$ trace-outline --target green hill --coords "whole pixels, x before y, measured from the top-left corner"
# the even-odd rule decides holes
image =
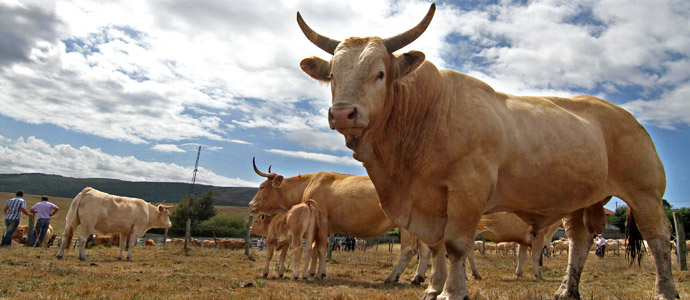
[[[99,178],[75,178],[36,173],[24,173],[22,174],[0,174],[0,192],[14,193],[21,188],[25,193],[40,195],[44,194],[58,197],[73,198],[84,188],[89,186],[107,193],[124,196],[140,198],[153,203],[165,201],[167,203],[177,203],[189,193],[190,183],[156,182],[136,182]],[[237,187],[220,187],[196,184],[193,194],[198,197],[208,190],[213,188],[215,197],[214,205],[235,206],[242,206],[246,207],[258,190],[257,188]]]

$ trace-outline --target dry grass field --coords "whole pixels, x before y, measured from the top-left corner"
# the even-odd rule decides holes
[[[398,284],[383,284],[383,280],[389,273],[399,254],[399,248],[390,253],[387,246],[381,245],[378,250],[370,249],[365,252],[336,252],[328,265],[328,278],[320,280],[310,279],[306,281],[275,278],[276,274],[273,265],[269,279],[261,278],[266,252],[252,249],[253,260],[248,259],[244,252],[194,247],[186,256],[182,246],[135,247],[133,262],[115,260],[117,249],[96,247],[87,251],[87,262],[80,262],[74,249],[69,251],[64,260],[55,260],[56,249],[33,249],[14,246],[0,249],[0,298],[17,299],[320,299],[419,299],[427,283],[417,287],[406,283],[413,277],[413,265],[409,266]],[[477,255],[478,266],[485,279],[468,281],[468,289],[472,299],[549,299],[558,287],[566,266],[566,255],[545,259],[543,268],[544,282],[538,282],[528,277],[516,279],[513,273],[515,265],[514,256]],[[629,267],[621,256],[610,256],[600,260],[591,254],[582,277],[581,290],[583,299],[652,299],[655,274],[650,258],[645,259],[641,267]],[[682,299],[690,297],[690,273],[674,271],[674,277]],[[532,269],[529,265],[525,271],[529,275]]]
[[[74,249],[67,252],[65,260],[56,260],[57,247],[45,250],[14,246],[0,249],[0,298],[5,299],[419,299],[428,281],[417,287],[407,283],[412,277],[415,264],[410,265],[397,284],[384,284],[383,280],[388,276],[399,255],[399,246],[391,253],[386,245],[363,252],[336,252],[328,265],[328,278],[321,280],[296,281],[276,278],[261,279],[266,252],[252,249],[252,260],[241,251],[192,247],[188,256],[180,246],[135,247],[132,262],[116,261],[117,249],[96,247],[87,251],[87,262],[80,262]],[[533,281],[531,263],[527,264],[524,277],[517,279],[513,274],[516,262],[514,256],[476,255],[478,267],[484,279],[468,281],[468,290],[472,299],[550,299],[560,284],[567,262],[566,254],[545,260],[542,272],[545,280],[541,282]],[[645,258],[641,267],[629,266],[621,256],[609,256],[601,260],[590,253],[580,287],[583,299],[652,299],[655,275],[651,257]],[[674,260],[674,278],[682,299],[690,298],[690,273],[678,271]],[[63,209],[51,222],[58,234],[64,229],[64,219],[72,198],[49,198]],[[245,207],[219,207],[219,213],[232,215],[249,213]],[[41,199],[36,195],[26,195],[27,205],[31,206]],[[0,200],[4,203],[14,193],[0,193]],[[270,277],[277,275],[273,264]],[[23,215],[22,225],[29,219]]]

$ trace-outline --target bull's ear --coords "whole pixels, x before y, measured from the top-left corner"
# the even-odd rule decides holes
[[[301,60],[300,65],[301,69],[308,75],[313,78],[320,81],[327,82],[331,81],[330,74],[330,67],[328,62],[320,58],[316,57],[311,57]]]
[[[166,207],[163,205],[159,205],[158,208],[159,212],[161,212],[161,213],[165,211],[166,209],[167,211],[167,207]]]
[[[277,175],[273,180],[273,186],[277,188],[279,188],[283,181],[284,177],[281,175]]]
[[[413,72],[424,62],[425,58],[425,54],[419,51],[411,51],[395,57],[394,67],[397,74],[401,77],[403,77]]]

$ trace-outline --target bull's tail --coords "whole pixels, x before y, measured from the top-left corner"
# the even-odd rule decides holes
[[[627,246],[625,252],[625,257],[628,262],[632,265],[637,260],[639,266],[643,257],[642,252],[642,246],[644,248],[643,237],[636,224],[636,222],[631,208],[629,206],[627,212],[626,230],[625,234],[627,243]]]
[[[80,205],[82,199],[84,195],[94,189],[90,187],[86,187],[73,199],[66,217],[65,230],[62,236],[62,245],[65,245],[68,250],[70,247],[69,243],[71,243],[73,237],[74,231],[80,223],[78,215],[78,209]]]

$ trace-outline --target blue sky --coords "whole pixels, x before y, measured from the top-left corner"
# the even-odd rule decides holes
[[[74,177],[101,177],[140,181],[190,182],[198,145],[203,146],[196,182],[224,186],[257,186],[262,180],[252,170],[251,159],[256,156],[259,167],[290,176],[324,170],[355,174],[367,173],[344,145],[344,137],[328,129],[326,112],[330,102],[329,88],[307,77],[299,68],[299,60],[311,56],[331,58],[304,38],[294,19],[298,9],[311,26],[322,33],[339,40],[352,36],[392,36],[415,25],[428,10],[430,1],[243,1],[240,6],[234,1],[0,1],[0,173],[39,172]],[[690,206],[690,78],[690,7],[689,1],[479,1],[441,1],[429,29],[416,41],[400,51],[421,50],[436,66],[457,70],[484,80],[497,90],[518,95],[570,96],[585,93],[608,99],[632,112],[650,133],[667,171],[667,198],[674,207]]]

